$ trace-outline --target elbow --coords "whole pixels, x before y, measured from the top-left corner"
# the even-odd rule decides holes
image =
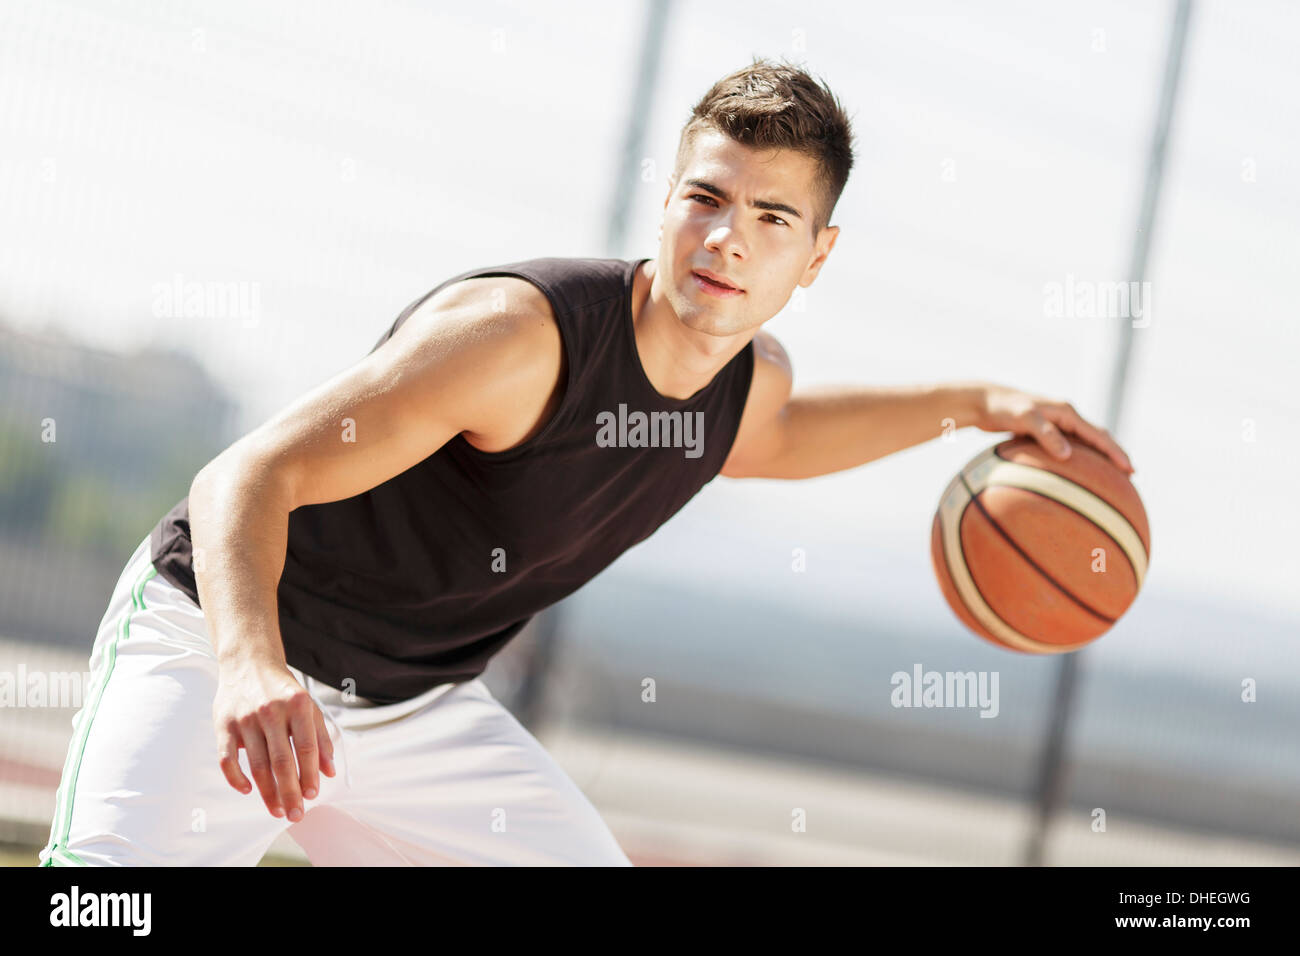
[[[286,514],[294,509],[295,486],[286,472],[264,456],[256,454],[240,440],[219,454],[195,473],[190,488],[191,511],[195,501],[214,502],[228,501],[232,498],[252,497],[264,501],[273,500]]]

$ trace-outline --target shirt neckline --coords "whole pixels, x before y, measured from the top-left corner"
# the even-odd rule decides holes
[[[646,373],[637,348],[633,315],[633,295],[636,275],[643,263],[650,261],[649,256],[632,260],[632,266],[625,275],[625,295],[624,322],[627,344],[632,361],[645,387],[658,401],[671,408],[683,408],[699,401],[722,377],[722,370],[707,384],[687,398],[680,399],[664,395],[657,390]]]

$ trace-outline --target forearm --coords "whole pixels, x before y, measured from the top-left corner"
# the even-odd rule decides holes
[[[760,477],[795,479],[813,477],[852,468],[937,437],[946,431],[975,424],[980,384],[972,381],[935,385],[870,387],[834,385],[810,387],[793,394],[784,409],[783,440],[779,451]]]
[[[190,527],[197,587],[209,634],[221,665],[250,663],[286,664],[279,627],[277,591],[286,556],[290,506],[288,487],[267,468],[256,465],[254,459],[234,453],[235,445],[203,469],[195,479],[189,494]]]

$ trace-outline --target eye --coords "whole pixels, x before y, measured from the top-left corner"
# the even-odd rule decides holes
[[[712,197],[705,194],[691,194],[688,198],[694,200],[703,200],[707,203],[712,204],[713,208],[717,206],[716,200]],[[778,224],[789,227],[789,223],[774,214],[768,213],[764,218],[773,220]]]

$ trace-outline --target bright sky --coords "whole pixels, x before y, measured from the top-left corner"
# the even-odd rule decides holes
[[[1125,279],[1172,4],[922,3],[817,3],[677,4],[668,27],[666,60],[646,131],[659,179],[630,182],[636,215],[626,249],[600,247],[643,27],[640,4],[568,3],[118,3],[7,0],[0,20],[0,317],[26,328],[57,325],[111,350],[159,344],[193,351],[247,406],[246,428],[363,356],[404,305],[461,270],[539,256],[653,255],[666,174],[688,109],[716,78],[760,55],[795,57],[826,79],[855,117],[859,160],[834,218],[843,234],[801,312],[789,307],[767,324],[792,354],[797,383],[895,384],[981,377],[1067,400],[1100,424],[1118,320],[1046,316],[1046,284]],[[1297,505],[1295,264],[1300,253],[1298,7],[1283,3],[1197,3],[1149,277],[1153,283],[1151,327],[1139,330],[1121,441],[1132,456],[1154,533],[1149,589],[1294,613],[1300,609]],[[793,546],[840,565],[821,593],[863,607],[907,601],[941,609],[928,558],[929,518],[952,473],[999,436],[968,430],[851,472],[805,482],[717,481],[627,561],[719,575],[720,546],[739,589],[763,579],[760,568],[787,568]],[[178,278],[256,289],[259,322],[158,316],[159,295]]]

